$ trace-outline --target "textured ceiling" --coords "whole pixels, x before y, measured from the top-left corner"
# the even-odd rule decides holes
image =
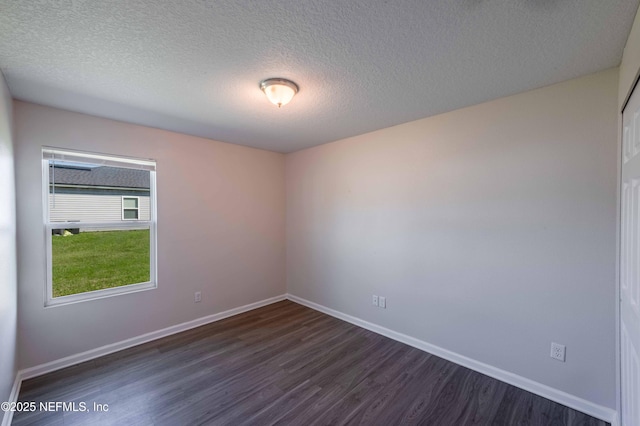
[[[281,152],[289,152],[440,113],[617,66],[640,0],[339,0],[241,1],[176,0],[83,1],[77,0],[0,0],[0,67],[15,98],[91,114]],[[296,81],[301,90],[291,103],[280,110],[268,102],[258,87],[261,79],[280,76]]]

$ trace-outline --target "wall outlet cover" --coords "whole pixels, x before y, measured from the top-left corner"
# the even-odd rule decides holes
[[[551,352],[550,354],[551,358],[555,359],[562,362],[565,362],[565,355],[566,349],[565,345],[557,344],[559,343],[552,342],[551,347]]]
[[[381,296],[378,298],[379,302],[379,307],[384,309],[385,307],[386,309],[386,297]]]

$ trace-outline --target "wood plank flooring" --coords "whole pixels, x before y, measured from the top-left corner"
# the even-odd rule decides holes
[[[14,415],[13,425],[386,425],[606,425],[604,422],[445,360],[289,301],[283,301],[214,323],[25,381],[20,392],[20,401],[51,401],[85,403],[91,412],[53,411],[20,412]],[[106,412],[91,411],[94,403],[109,405]]]

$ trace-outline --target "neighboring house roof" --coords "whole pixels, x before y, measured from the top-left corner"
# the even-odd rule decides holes
[[[150,189],[150,174],[148,171],[115,167],[102,166],[90,168],[82,168],[57,165],[49,168],[49,175],[50,183],[58,185],[69,185],[126,188],[139,188]]]

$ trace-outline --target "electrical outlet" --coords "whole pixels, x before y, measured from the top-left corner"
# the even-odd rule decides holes
[[[377,295],[373,295],[372,302],[373,306],[379,306],[379,300]]]
[[[558,360],[562,362],[565,362],[565,345],[563,345],[556,343],[552,342],[551,347],[551,352],[550,354],[551,358]]]
[[[386,297],[380,296],[379,297],[379,305],[377,305],[381,308],[386,309]]]
[[[201,292],[200,291],[196,291],[194,297],[194,302],[196,303],[201,302],[202,298]]]

